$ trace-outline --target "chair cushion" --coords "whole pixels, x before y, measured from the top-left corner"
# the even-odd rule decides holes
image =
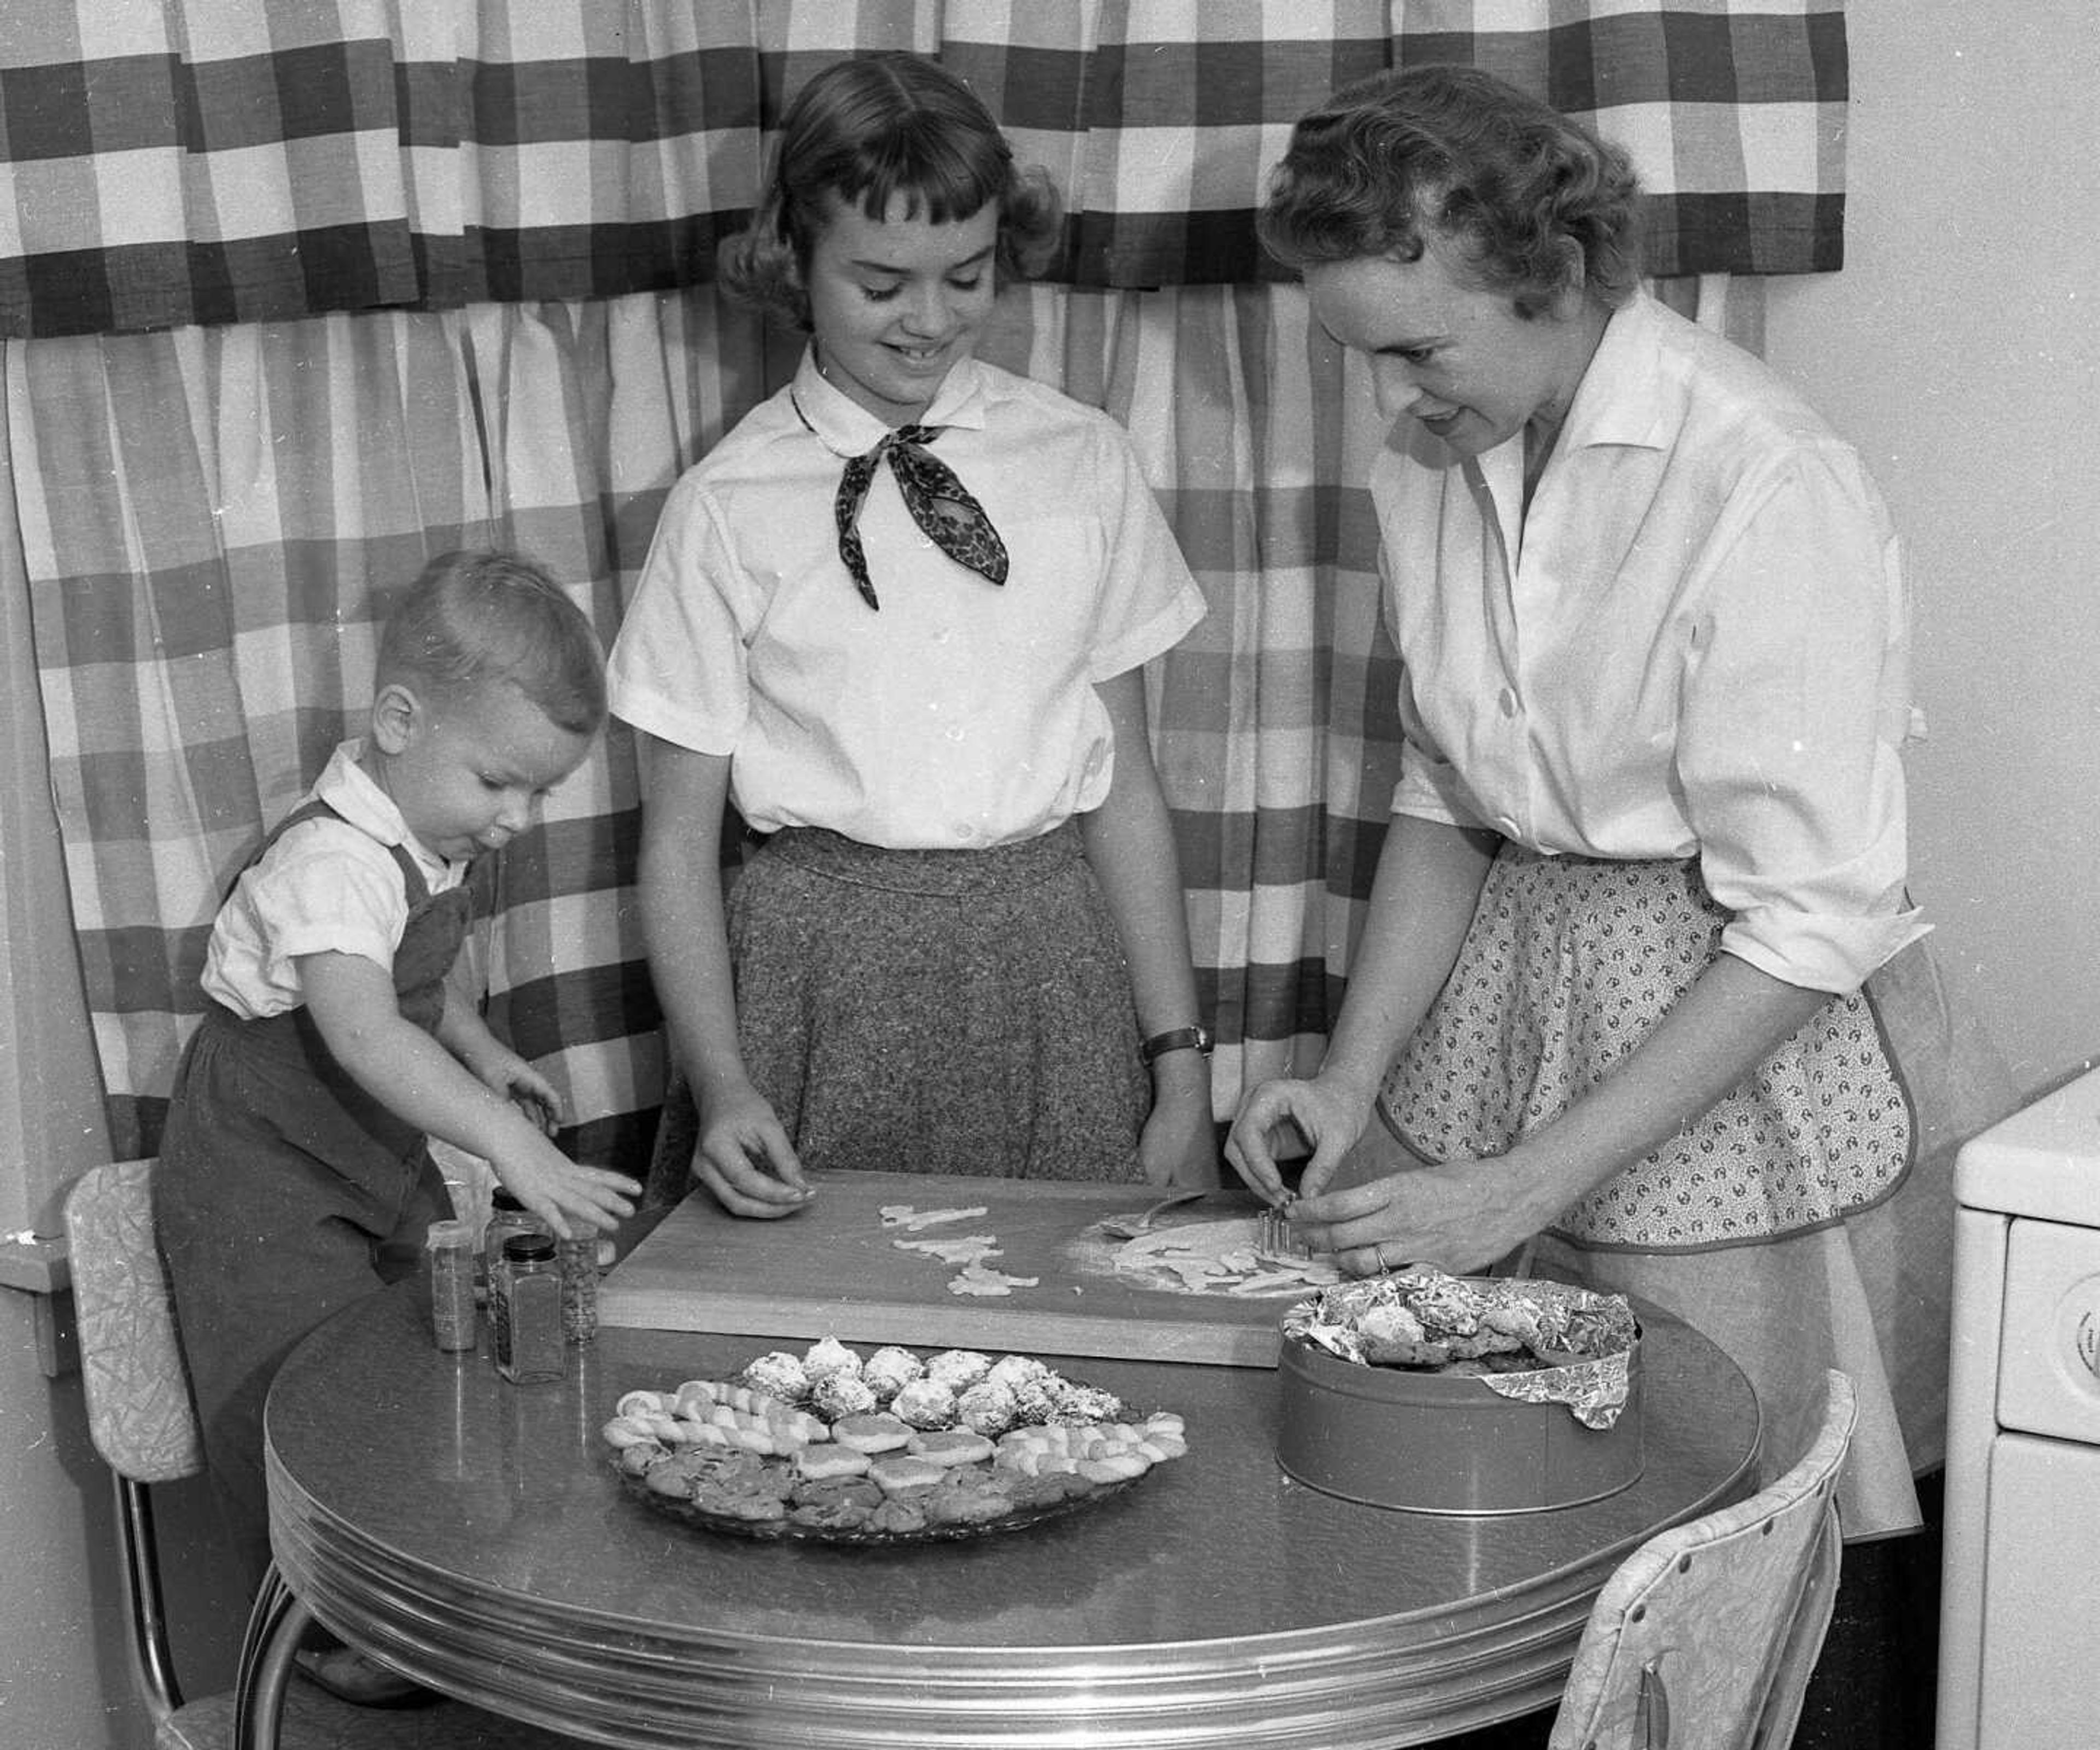
[[[143,1483],[166,1482],[195,1474],[203,1468],[201,1443],[177,1336],[169,1289],[154,1240],[149,1161],[135,1161],[93,1168],[74,1184],[65,1205],[70,1271],[90,1439],[103,1458],[119,1473]]]
[[[1755,1496],[1652,1537],[1623,1563],[1598,1594],[1551,1733],[1551,1750],[1597,1750],[1637,1744],[1644,1699],[1667,1707],[1667,1719],[1650,1720],[1652,1741],[1718,1749],[1749,1743],[1762,1718],[1791,1717],[1807,1676],[1827,1626],[1840,1554],[1834,1480],[1850,1444],[1856,1406],[1850,1379],[1832,1372],[1823,1429],[1809,1451],[1787,1474]]]

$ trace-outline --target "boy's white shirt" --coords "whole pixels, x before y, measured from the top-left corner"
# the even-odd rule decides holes
[[[435,895],[461,884],[470,866],[438,857],[410,834],[396,806],[358,763],[365,743],[359,738],[338,745],[320,778],[301,801],[323,800],[342,818],[320,817],[288,829],[241,877],[216,916],[201,982],[205,994],[244,1019],[260,1018],[298,1007],[304,1000],[295,958],[320,951],[359,954],[390,971],[409,911],[402,877],[390,847],[405,847]]]

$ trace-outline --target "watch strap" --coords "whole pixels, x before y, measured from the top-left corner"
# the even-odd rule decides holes
[[[1166,1030],[1144,1039],[1140,1047],[1140,1061],[1148,1066],[1161,1056],[1180,1050],[1195,1050],[1207,1056],[1211,1053],[1214,1041],[1208,1028],[1198,1025]]]

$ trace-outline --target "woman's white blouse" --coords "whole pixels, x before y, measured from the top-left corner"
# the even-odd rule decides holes
[[[1414,421],[1402,421],[1373,469],[1391,626],[1405,665],[1401,710],[1407,739],[1395,812],[1496,831],[1539,851],[1611,858],[1698,858],[1708,890],[1732,914],[1722,946],[1781,980],[1809,988],[1847,991],[1928,928],[1905,901],[1906,800],[1899,750],[1909,732],[1907,592],[1886,509],[1854,452],[1763,364],[1643,295],[1612,315],[1525,515],[1521,509],[1522,438],[1458,465]]]
[[[973,359],[950,372],[923,423],[945,428],[931,447],[984,506],[1010,553],[1006,584],[992,584],[943,554],[911,519],[887,463],[877,468],[858,522],[880,610],[867,607],[839,556],[833,504],[845,458],[873,448],[888,428],[818,376],[806,357],[793,385],[757,408],[672,489],[608,664],[613,712],[640,730],[691,750],[730,756],[732,799],[756,830],[811,825],[889,849],[973,849],[1034,837],[1105,800],[1113,769],[1113,732],[1096,686],[1170,649],[1202,615],[1204,603],[1120,425],[1046,386]]]

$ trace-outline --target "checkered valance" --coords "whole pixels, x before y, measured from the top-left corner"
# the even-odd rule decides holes
[[[1072,207],[1060,282],[1102,288],[1232,283],[1271,273],[1253,238],[1252,214],[1293,119],[1340,83],[1396,64],[1471,60],[1538,90],[1630,147],[1655,198],[1652,267],[1658,274],[1805,272],[1840,264],[1846,58],[1842,0],[7,0],[0,37],[0,337],[131,332],[368,309],[607,297],[706,281],[719,237],[743,221],[782,104],[807,73],[843,51],[897,46],[939,55],[983,94],[1024,155],[1055,173]]]

